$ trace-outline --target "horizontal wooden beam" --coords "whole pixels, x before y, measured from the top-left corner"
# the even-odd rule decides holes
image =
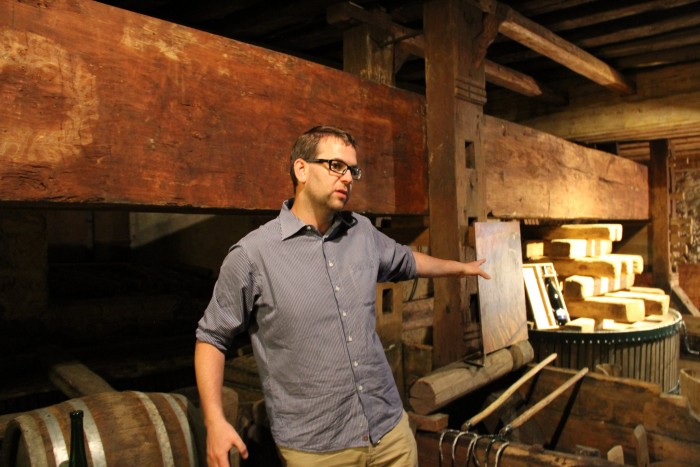
[[[649,217],[647,167],[617,156],[571,143],[543,132],[485,115],[482,127],[482,133],[489,170],[485,172],[486,180],[487,205],[491,215],[498,218],[543,219],[600,219],[645,220]]]
[[[635,141],[644,140],[685,138],[699,135],[700,125],[700,62],[638,73],[636,77],[637,87],[637,96],[613,96],[592,86],[581,86],[570,91],[570,107],[546,115],[522,120],[522,124],[566,139],[589,143],[613,141]]]
[[[634,86],[616,70],[599,59],[575,45],[565,40],[551,31],[526,17],[509,7],[506,7],[503,21],[499,25],[498,31],[507,37],[547,57],[598,84],[624,95],[634,94]],[[504,7],[495,0],[470,0],[473,4],[487,13],[491,13]]]
[[[0,205],[119,207],[135,210],[275,210],[292,193],[287,158],[295,136],[315,124],[328,123],[347,128],[359,138],[361,160],[366,176],[356,184],[351,209],[382,214],[427,214],[427,175],[424,97],[374,83],[306,61],[121,10],[97,2],[60,0],[47,5],[0,0],[0,36],[15,53],[0,56],[3,79],[0,150]],[[644,167],[488,116],[484,123],[484,140],[489,156],[487,176],[487,207],[493,216],[507,218],[646,219],[646,183]],[[598,200],[579,209],[581,201],[590,197]],[[633,190],[639,190],[636,202],[629,199]]]
[[[325,124],[346,128],[356,136],[365,177],[356,183],[350,208],[381,213],[426,214],[425,100],[419,95],[366,81],[352,75],[303,60],[94,2],[60,0],[47,4],[0,0],[0,39],[8,53],[0,55],[3,85],[0,118],[0,200],[5,203],[71,203],[89,206],[128,206],[138,208],[276,210],[293,192],[288,170],[290,149],[297,136],[314,125]]]

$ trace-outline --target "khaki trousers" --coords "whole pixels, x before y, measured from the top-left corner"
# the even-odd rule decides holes
[[[380,443],[375,446],[371,445],[363,447],[343,449],[343,450],[321,453],[301,451],[282,447],[278,447],[286,467],[390,467],[418,467],[416,440],[409,426],[408,417],[405,411],[399,423],[381,439]]]

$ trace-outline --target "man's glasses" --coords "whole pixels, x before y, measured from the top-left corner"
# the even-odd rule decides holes
[[[348,166],[347,164],[339,160],[317,159],[308,162],[315,163],[327,163],[330,171],[340,175],[343,175],[349,170],[354,180],[359,180],[362,174],[362,170],[357,167]]]

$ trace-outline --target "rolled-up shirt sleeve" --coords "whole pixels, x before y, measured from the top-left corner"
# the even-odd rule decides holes
[[[376,250],[379,255],[379,265],[378,282],[395,282],[412,279],[417,277],[416,264],[412,249],[408,246],[400,244],[373,227],[371,228],[373,239],[376,246]]]
[[[225,353],[229,347],[234,337],[245,330],[248,325],[253,312],[257,295],[257,287],[255,269],[244,249],[238,244],[232,247],[222,264],[219,276],[214,287],[212,297],[198,324],[196,335],[198,341],[209,343]]]

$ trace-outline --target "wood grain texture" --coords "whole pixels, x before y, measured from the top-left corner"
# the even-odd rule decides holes
[[[360,143],[359,158],[365,177],[356,184],[350,209],[391,213],[423,213],[427,212],[423,97],[369,81],[297,58],[85,0],[30,3],[1,0],[0,9],[0,69],[3,79],[0,154],[2,159],[0,199],[14,202],[103,204],[162,207],[277,210],[292,191],[288,170],[290,148],[298,135],[316,124],[330,124],[350,130]]]
[[[482,130],[488,168],[486,174],[487,208],[490,214],[499,218],[606,219],[649,219],[649,192],[647,180],[647,168],[640,164],[597,150],[585,148],[539,131],[485,115]]]
[[[475,227],[477,259],[487,259],[482,267],[493,277],[489,280],[478,278],[480,312],[483,346],[483,351],[487,354],[527,339],[527,321],[522,268],[522,255],[519,222],[476,222]]]

